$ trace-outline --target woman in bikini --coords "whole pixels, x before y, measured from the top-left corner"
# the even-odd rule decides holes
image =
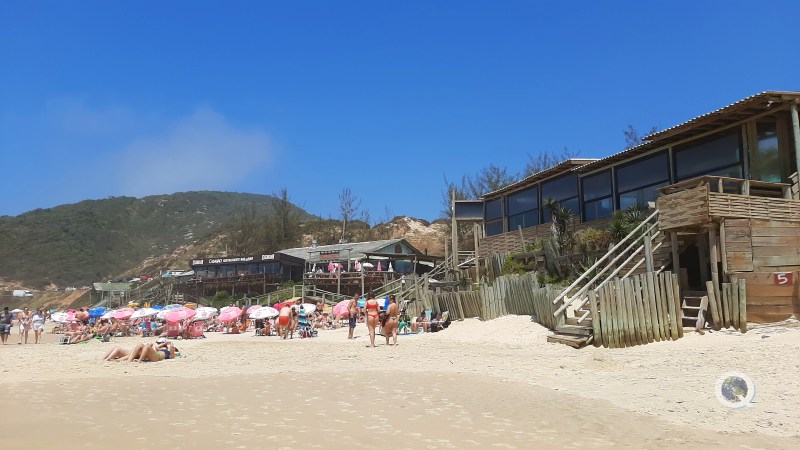
[[[155,362],[162,361],[166,359],[174,359],[179,351],[172,345],[172,343],[161,337],[156,343],[151,345],[139,344],[131,351],[126,360],[128,362],[136,361],[141,362]]]
[[[390,295],[389,303],[390,303],[386,313],[387,315],[387,320],[383,328],[383,332],[386,338],[386,345],[389,345],[390,336],[393,336],[393,342],[395,346],[398,344],[399,311],[395,295]]]
[[[378,302],[374,299],[374,294],[370,292],[367,297],[365,305],[366,312],[367,318],[367,324],[369,332],[371,346],[375,348],[375,342],[376,328],[379,322],[379,306]]]

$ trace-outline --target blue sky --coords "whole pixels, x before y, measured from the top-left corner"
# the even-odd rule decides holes
[[[339,193],[349,187],[375,220],[390,215],[407,215],[432,220],[440,216],[444,177],[459,179],[491,164],[521,171],[531,154],[568,148],[583,157],[600,157],[624,149],[623,130],[629,123],[642,130],[654,126],[665,128],[763,90],[800,90],[796,19],[800,16],[800,2],[688,1],[653,2],[457,1],[112,2],[6,1],[0,3],[0,215],[16,215],[29,210],[111,196],[137,196],[195,190],[218,190],[272,194],[286,187],[292,200],[313,214],[338,217]]]

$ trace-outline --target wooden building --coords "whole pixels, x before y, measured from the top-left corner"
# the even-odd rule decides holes
[[[483,204],[482,237],[479,241],[480,256],[522,250],[527,242],[550,233],[549,215],[542,206],[549,198],[572,210],[577,219],[576,229],[587,227],[605,228],[613,212],[634,206],[659,211],[658,219],[662,253],[673,256],[666,262],[674,272],[687,271],[683,281],[685,289],[699,289],[717,273],[720,283],[732,275],[747,279],[747,299],[751,321],[775,321],[800,312],[798,297],[798,271],[800,267],[800,203],[796,175],[800,157],[800,126],[797,113],[800,93],[768,91],[757,94],[646,137],[642,144],[598,160],[569,160],[504,188],[484,195],[480,200]],[[463,207],[475,209],[475,203],[465,202]]]

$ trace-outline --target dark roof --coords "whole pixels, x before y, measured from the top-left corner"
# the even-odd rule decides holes
[[[355,242],[342,244],[324,245],[313,247],[304,247],[281,250],[280,253],[286,254],[300,258],[312,263],[317,262],[322,262],[320,256],[320,252],[339,251],[342,258],[361,259],[370,253],[378,253],[378,251],[387,247],[401,242],[417,253],[421,253],[403,238],[362,242]]]
[[[596,159],[583,159],[571,158],[556,165],[533,174],[517,182],[483,195],[481,198],[484,199],[495,196],[499,194],[517,190],[529,186],[534,183],[558,176],[571,171],[576,168],[587,164],[596,161]]]

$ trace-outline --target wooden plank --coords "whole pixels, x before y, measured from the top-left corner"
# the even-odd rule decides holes
[[[778,247],[787,245],[794,246],[800,246],[800,236],[755,236],[750,239],[753,247]],[[800,224],[798,224],[799,228]]]
[[[743,334],[747,332],[747,301],[746,284],[746,280],[740,279],[737,283],[738,292],[739,300],[739,316],[740,330]]]
[[[651,271],[645,274],[645,278],[647,291],[647,297],[646,301],[650,304],[651,318],[651,325],[655,341],[659,341],[663,340],[661,333],[661,328],[659,324],[659,308],[655,291],[655,282],[654,275]]]
[[[713,329],[717,330],[721,329],[722,322],[718,306],[718,301],[716,297],[716,291],[712,281],[706,282],[707,293],[709,300],[709,311],[710,309],[713,325]]]
[[[659,321],[662,335],[665,340],[669,340],[670,336],[669,323],[669,312],[667,304],[667,297],[663,274],[656,277],[656,295],[658,299],[660,316]]]
[[[718,315],[720,319],[720,326],[724,326],[724,306],[722,294],[720,288],[720,282],[719,278],[712,278],[712,281],[714,289],[716,303],[718,310]]]
[[[749,296],[766,297],[792,297],[796,288],[792,285],[780,285],[752,284],[748,284],[747,288]]]
[[[677,274],[672,274],[672,286],[674,293],[673,295],[676,312],[675,319],[677,326],[677,330],[678,334],[677,338],[682,338],[684,333],[683,332],[683,311],[681,306],[682,300],[679,278]],[[699,315],[702,315],[702,309],[699,313]],[[702,307],[702,301],[701,304]]]
[[[589,290],[587,294],[589,301],[589,306],[592,318],[593,339],[593,343],[595,347],[600,347],[602,343],[602,333],[599,324],[599,317],[597,305],[597,298],[595,290]]]
[[[617,309],[616,309],[620,334],[620,340],[623,347],[631,347],[630,337],[628,331],[627,314],[625,300],[626,302],[624,288],[621,278],[615,279],[615,284],[617,303]]]
[[[732,309],[731,318],[731,323],[733,328],[737,330],[741,329],[740,328],[739,319],[739,302],[738,281],[735,277],[731,277],[731,311]]]
[[[796,298],[794,295],[790,296],[761,296],[753,295],[749,292],[752,286],[747,285],[747,304],[755,306],[790,306],[796,304]]]
[[[606,291],[610,314],[609,317],[609,327],[614,346],[613,348],[622,348],[622,342],[620,338],[617,305],[617,299],[616,290],[613,281],[606,284],[607,292]]]
[[[753,264],[755,268],[767,268],[777,266],[789,266],[800,265],[800,255],[788,256],[790,255],[782,256],[753,256]]]
[[[723,325],[726,329],[731,327],[731,287],[730,283],[722,283],[722,291],[721,295],[723,300],[722,304],[723,306]]]
[[[643,289],[641,275],[633,276],[634,289],[636,302],[639,306],[638,311],[638,317],[642,333],[644,343],[649,343],[653,342],[653,336],[652,331],[650,328],[650,320],[648,303],[645,296],[641,295]]]
[[[672,340],[676,340],[679,338],[678,333],[678,326],[675,295],[671,274],[668,272],[663,275],[667,301],[667,309],[669,313],[669,329]],[[682,329],[682,324],[679,325]]]
[[[635,345],[641,345],[647,342],[643,339],[640,326],[638,322],[638,303],[636,300],[633,281],[630,277],[625,280],[627,301],[630,306],[629,313],[629,318],[631,325],[632,336]]]
[[[720,236],[719,241],[720,245],[721,259],[723,274],[728,274],[727,254],[726,231],[725,219],[723,219],[720,224]]]
[[[753,246],[753,256],[754,260],[765,257],[787,257],[788,260],[793,261],[780,265],[793,265],[800,262],[800,248],[787,243],[781,246]]]
[[[753,228],[751,231],[751,237],[778,237],[783,236],[792,237],[796,237],[800,236],[800,229],[798,229],[796,221],[792,227],[763,227]]]

